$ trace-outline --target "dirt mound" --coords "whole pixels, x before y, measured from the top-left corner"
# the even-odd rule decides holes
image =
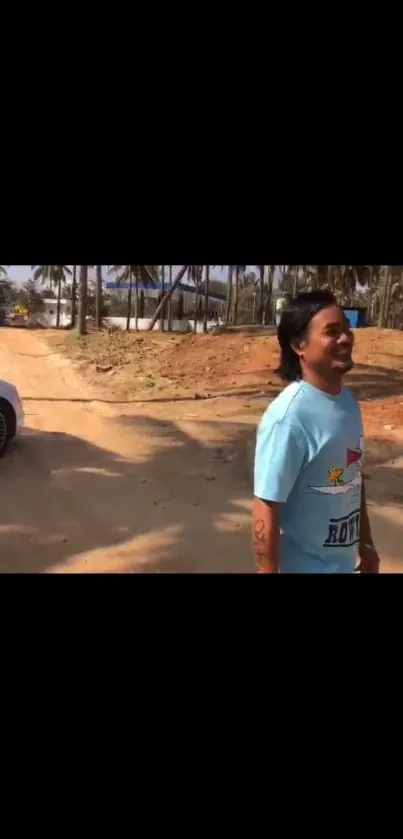
[[[259,334],[255,335],[241,331],[214,335],[108,332],[90,334],[82,338],[73,333],[53,333],[50,339],[54,346],[74,360],[92,383],[106,386],[111,398],[146,400],[150,398],[163,400],[212,396],[236,396],[273,398],[283,386],[274,372],[280,360],[276,335]],[[348,383],[362,404],[365,417],[372,429],[381,429],[385,426],[403,426],[403,331],[368,328],[355,331],[355,368],[348,377]]]

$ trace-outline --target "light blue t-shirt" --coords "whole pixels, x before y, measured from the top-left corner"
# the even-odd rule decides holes
[[[362,420],[358,404],[350,391],[344,387],[338,396],[328,394],[302,381],[297,381],[286,387],[267,409],[258,428],[255,462],[254,494],[259,498],[280,503],[280,572],[285,573],[352,573],[357,565],[359,534],[364,445]]]

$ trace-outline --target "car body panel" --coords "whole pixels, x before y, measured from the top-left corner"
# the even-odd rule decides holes
[[[2,398],[8,401],[12,406],[14,410],[16,418],[16,434],[20,431],[24,424],[24,413],[22,404],[16,387],[12,384],[3,380],[0,380],[0,399]]]

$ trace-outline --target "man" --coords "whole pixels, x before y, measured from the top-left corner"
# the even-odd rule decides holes
[[[253,516],[253,545],[258,573],[353,573],[356,569],[359,555],[361,573],[379,573],[379,558],[373,543],[367,511],[362,473],[364,448],[362,420],[358,404],[350,391],[342,385],[342,377],[353,367],[352,352],[354,338],[344,314],[330,292],[302,293],[283,310],[277,334],[282,354],[278,374],[289,384],[268,408],[259,427],[256,447]]]

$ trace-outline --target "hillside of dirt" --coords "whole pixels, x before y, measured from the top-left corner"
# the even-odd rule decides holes
[[[55,351],[63,354],[72,360],[88,382],[106,391],[112,400],[162,401],[212,397],[274,398],[283,385],[274,372],[278,363],[278,346],[276,336],[272,334],[252,335],[246,331],[224,333],[217,335],[187,335],[152,333],[101,332],[82,337],[73,332],[47,332],[47,341]],[[403,332],[376,328],[355,330],[355,368],[346,379],[361,403],[368,433],[384,430],[385,426],[403,427]]]

